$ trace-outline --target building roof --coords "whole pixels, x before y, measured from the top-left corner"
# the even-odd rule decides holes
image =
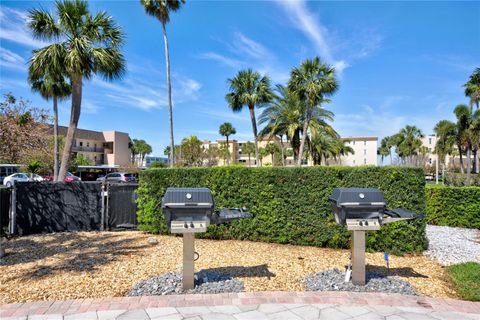
[[[354,136],[356,137],[351,136],[349,137],[341,137],[342,139],[346,139],[354,141],[377,141],[378,139],[378,137],[374,136]]]
[[[105,142],[105,138],[103,134],[103,132],[90,130],[80,129],[77,128],[76,131],[75,138],[78,139],[93,140],[98,141]],[[68,129],[68,127],[63,126],[59,126],[58,133],[60,135],[66,136]],[[53,133],[53,126],[52,125],[50,129]]]

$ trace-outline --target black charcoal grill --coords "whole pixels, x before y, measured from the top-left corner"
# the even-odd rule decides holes
[[[399,221],[421,218],[422,216],[400,208],[391,210],[386,208],[386,203],[383,194],[380,190],[372,188],[335,188],[330,198],[333,213],[337,224],[346,225],[347,229],[353,231],[352,244],[351,248],[352,250],[351,258],[352,262],[352,283],[359,285],[365,285],[365,231],[371,231],[380,230],[381,225]],[[347,272],[346,281],[349,280],[350,268]]]
[[[216,213],[213,196],[211,192],[208,188],[168,188],[162,200],[161,204],[164,214],[166,223],[168,228],[171,233],[179,233],[183,234],[183,289],[188,290],[194,288],[194,233],[207,232],[207,227],[211,224],[217,224],[226,223],[236,219],[251,218],[252,214],[248,213],[244,208],[223,209]]]

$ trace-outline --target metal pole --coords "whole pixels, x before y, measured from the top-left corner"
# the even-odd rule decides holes
[[[366,281],[365,280],[365,231],[359,230],[361,231],[353,230],[352,247],[352,281],[354,285],[365,285]]]
[[[11,201],[10,221],[10,234],[15,234],[16,232],[16,189],[15,184],[12,188]]]
[[[189,290],[194,288],[194,247],[195,233],[184,233],[183,236],[183,278],[182,282],[184,291]]]
[[[101,185],[101,195],[100,193],[101,199],[101,223],[100,230],[103,231],[105,230],[105,189],[103,183]]]
[[[437,151],[436,156],[436,184],[440,183],[439,182],[439,178],[438,180],[439,174],[439,156]],[[437,135],[435,135],[435,147],[437,143]]]

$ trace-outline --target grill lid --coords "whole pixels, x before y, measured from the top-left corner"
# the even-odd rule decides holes
[[[167,188],[166,192],[162,200],[162,208],[168,208],[191,207],[207,207],[212,208],[214,205],[213,197],[211,191],[207,188]]]
[[[383,194],[380,190],[372,188],[335,188],[330,198],[329,199],[338,206],[347,206],[370,205],[375,205],[384,206],[385,202]]]

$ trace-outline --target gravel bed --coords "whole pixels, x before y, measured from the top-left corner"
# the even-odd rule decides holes
[[[434,257],[441,265],[448,265],[461,263],[471,261],[480,263],[480,231],[475,229],[471,229],[452,227],[427,225],[426,231],[429,242],[429,249],[423,253],[424,255]]]
[[[244,290],[244,285],[242,281],[233,278],[228,274],[205,270],[203,270],[195,274],[195,288],[184,292],[182,288],[182,273],[178,272],[171,272],[163,274],[160,276],[148,279],[137,284],[128,292],[127,296],[159,295],[163,295],[187,293],[191,294],[208,293],[240,292]]]
[[[407,282],[402,280],[398,277],[394,276],[385,276],[372,272],[366,272],[366,286],[361,286],[355,285],[350,281],[345,283],[345,273],[337,269],[331,269],[314,274],[308,275],[305,279],[305,287],[306,291],[343,291],[366,292],[375,292],[396,293],[408,295],[417,295],[415,289]]]

